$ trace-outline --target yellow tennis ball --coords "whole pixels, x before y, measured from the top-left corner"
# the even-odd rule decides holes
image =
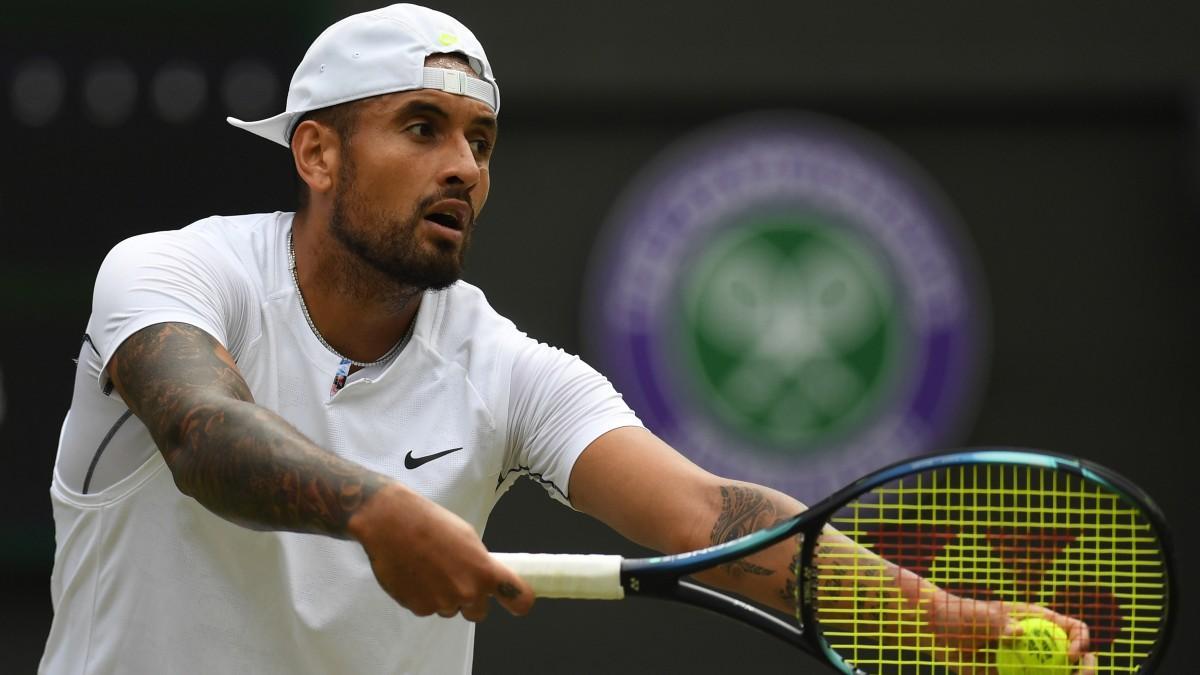
[[[1000,675],[1069,675],[1072,671],[1067,655],[1069,642],[1066,632],[1055,623],[1042,618],[1028,618],[1019,622],[1023,630],[1023,635],[1002,641],[996,652],[996,669]]]

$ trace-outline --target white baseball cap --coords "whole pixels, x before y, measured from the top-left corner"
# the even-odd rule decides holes
[[[395,4],[387,7],[350,16],[330,26],[316,38],[299,64],[290,83],[285,112],[266,119],[248,122],[227,116],[228,123],[288,147],[293,129],[304,113],[341,103],[388,93],[429,88],[479,99],[498,113],[500,93],[483,48],[471,31],[455,19],[443,13],[413,4]],[[443,53],[462,53],[478,77],[472,77],[461,71],[424,67],[426,56]]]

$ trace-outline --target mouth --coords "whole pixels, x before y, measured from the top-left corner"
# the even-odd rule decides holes
[[[471,213],[471,206],[460,200],[450,199],[438,202],[431,206],[423,215],[424,219],[442,227],[461,233],[470,221]]]

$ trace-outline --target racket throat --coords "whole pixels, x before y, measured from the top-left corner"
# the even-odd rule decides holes
[[[680,580],[672,583],[670,592],[653,594],[658,598],[671,600],[708,610],[726,617],[730,616],[730,602],[734,603],[738,620],[749,625],[790,645],[810,650],[813,645],[802,629],[753,605],[725,595],[693,582]],[[628,597],[648,597],[647,594],[630,593]]]

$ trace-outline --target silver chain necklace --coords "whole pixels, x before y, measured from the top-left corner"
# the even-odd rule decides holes
[[[389,361],[404,348],[411,336],[416,322],[414,318],[404,336],[386,353],[377,360],[366,362],[356,361],[345,356],[332,347],[319,330],[312,319],[299,284],[293,241],[292,231],[288,231],[288,257],[291,274],[303,314],[311,331],[323,346],[330,352],[344,361],[359,367],[370,367],[380,365]]]

